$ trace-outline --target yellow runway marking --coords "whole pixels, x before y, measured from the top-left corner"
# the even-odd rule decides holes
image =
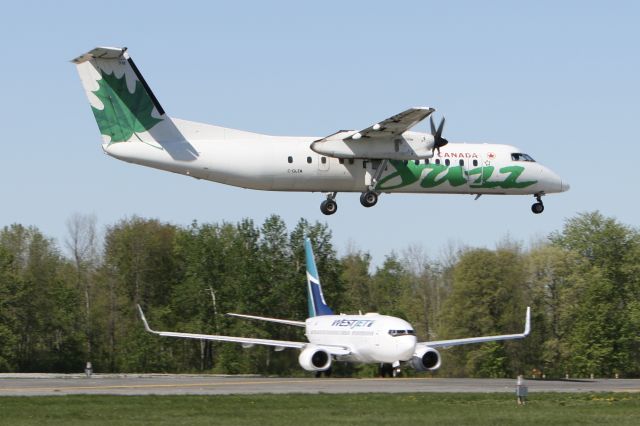
[[[346,379],[310,379],[288,380],[272,380],[240,381],[210,382],[194,383],[150,384],[116,385],[75,386],[34,387],[20,388],[0,388],[0,392],[59,391],[82,390],[96,390],[150,388],[165,388],[198,387],[225,386],[257,385],[270,384],[274,385],[281,384],[306,384],[310,383],[315,384],[320,384],[332,382],[351,382],[355,381],[359,382],[382,381],[389,382],[389,379],[381,378],[357,379]],[[395,381],[420,380],[426,380],[421,378],[396,378]]]

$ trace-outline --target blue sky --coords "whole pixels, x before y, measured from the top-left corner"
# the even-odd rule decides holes
[[[98,4],[84,1],[37,2],[27,1],[3,5],[0,33],[3,42],[0,114],[3,134],[0,162],[0,226],[16,222],[35,226],[60,241],[66,236],[65,221],[75,212],[96,214],[102,226],[134,214],[174,223],[237,221],[248,216],[259,224],[272,213],[282,216],[291,228],[300,217],[328,223],[341,254],[351,245],[370,252],[378,265],[389,252],[420,244],[433,258],[449,243],[492,247],[506,235],[526,243],[560,228],[566,218],[595,209],[632,226],[638,226],[637,171],[640,148],[637,126],[640,115],[640,5],[636,2],[450,2],[300,1],[248,2],[111,2]],[[175,117],[270,134],[323,136],[345,128],[362,128],[412,106],[432,106],[447,117],[446,137],[451,141],[506,143],[516,145],[572,183],[571,192],[547,196],[543,215],[532,215],[529,197],[481,197],[442,195],[383,195],[375,208],[361,208],[357,194],[338,194],[339,212],[330,218],[318,212],[322,194],[257,192],[201,181],[117,161],[101,153],[99,133],[70,59],[98,45],[126,46],[167,112]]]

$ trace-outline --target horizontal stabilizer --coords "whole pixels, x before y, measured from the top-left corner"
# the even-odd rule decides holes
[[[249,315],[232,313],[226,313],[227,316],[236,317],[246,319],[256,320],[263,321],[278,323],[295,326],[301,327],[305,327],[305,322],[292,320],[280,319],[265,317]]]

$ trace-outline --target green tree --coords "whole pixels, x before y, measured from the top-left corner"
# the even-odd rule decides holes
[[[342,305],[345,312],[352,313],[360,311],[365,312],[369,312],[373,311],[373,304],[371,300],[371,276],[369,272],[371,261],[371,256],[367,253],[360,252],[352,250],[341,259],[341,274],[340,279],[344,287],[345,296]]]
[[[0,247],[2,247],[5,288],[11,289],[12,293],[7,306],[9,320],[4,326],[3,334],[13,346],[14,354],[12,363],[18,371],[59,371],[66,372],[82,370],[83,366],[82,332],[78,326],[81,321],[78,315],[79,294],[73,283],[71,269],[52,241],[44,236],[40,231],[33,227],[26,228],[16,224],[4,228],[0,233]]]
[[[451,294],[445,304],[445,326],[440,333],[450,338],[503,334],[520,330],[525,309],[525,269],[520,253],[512,250],[503,250],[471,249],[462,254],[453,271],[453,286]],[[523,367],[517,365],[518,359],[517,350],[511,342],[497,342],[492,344],[460,346],[450,349],[444,355],[447,362],[443,371],[456,375],[487,377],[507,377],[521,371]]]
[[[639,349],[638,297],[640,290],[637,274],[637,255],[639,251],[639,240],[638,232],[596,211],[580,214],[566,221],[562,231],[553,234],[550,239],[554,245],[572,254],[576,258],[566,289],[567,306],[562,326],[567,332],[565,336],[566,369],[570,374],[585,376],[590,374],[611,376],[617,373],[636,375],[640,373],[637,354]]]

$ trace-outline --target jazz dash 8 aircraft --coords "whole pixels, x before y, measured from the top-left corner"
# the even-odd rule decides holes
[[[437,349],[466,344],[526,338],[530,331],[530,307],[526,310],[525,331],[521,334],[500,335],[425,342],[418,342],[413,327],[406,321],[400,318],[371,313],[360,315],[335,315],[330,307],[326,304],[323,294],[310,240],[306,237],[305,243],[308,306],[309,316],[305,322],[231,313],[227,315],[248,319],[266,321],[304,328],[308,342],[286,341],[254,338],[161,331],[155,331],[150,328],[141,307],[137,306],[146,331],[162,336],[239,343],[246,347],[257,345],[273,346],[277,350],[292,348],[300,350],[299,363],[303,369],[317,373],[330,370],[333,360],[362,363],[380,363],[382,373],[399,374],[401,364],[405,363],[419,371],[433,371],[441,366],[441,356]]]
[[[436,127],[431,116],[435,109],[427,107],[411,108],[359,131],[341,130],[325,137],[291,137],[271,136],[172,118],[167,115],[125,48],[98,47],[72,60],[76,65],[102,137],[102,147],[105,153],[120,160],[189,176],[239,187],[261,190],[322,192],[327,196],[321,204],[321,211],[329,216],[337,211],[336,196],[337,192],[360,192],[360,203],[367,208],[376,205],[380,193],[426,193],[471,194],[477,198],[484,194],[533,195],[537,201],[530,207],[536,215],[544,210],[541,196],[569,190],[569,185],[555,173],[518,148],[509,145],[450,143],[442,136],[445,119]],[[428,116],[431,122],[431,134],[409,130]]]

